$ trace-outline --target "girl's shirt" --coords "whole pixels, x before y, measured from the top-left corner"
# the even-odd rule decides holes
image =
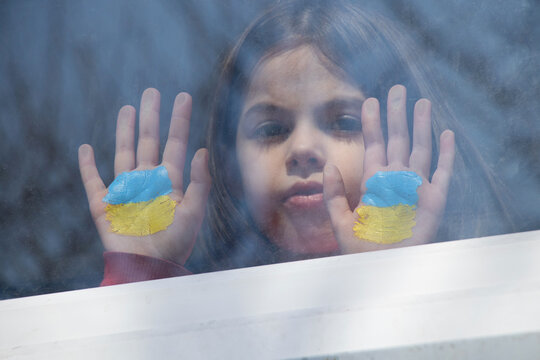
[[[104,258],[105,262],[104,277],[101,286],[115,285],[141,281],[152,280],[178,276],[191,275],[192,273],[184,267],[169,261],[136,254],[117,252],[104,252]]]

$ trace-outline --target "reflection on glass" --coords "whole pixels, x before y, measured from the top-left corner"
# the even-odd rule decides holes
[[[159,2],[100,1],[90,3],[8,2],[1,6],[2,72],[3,117],[2,166],[0,171],[3,233],[0,278],[3,298],[95,286],[102,280],[102,249],[142,254],[176,263],[170,275],[183,274],[183,265],[193,273],[391,247],[474,237],[540,228],[537,202],[539,191],[538,138],[538,34],[534,30],[536,4],[528,0],[518,6],[481,1],[463,8],[463,3],[389,2],[307,1],[281,2],[245,32],[246,27],[274,2]],[[104,188],[121,172],[151,168],[163,162],[171,179],[178,220],[139,248],[113,234],[99,209],[105,188],[91,189],[91,209],[98,226],[96,233],[78,177],[76,147],[83,143],[91,143]],[[412,171],[422,178],[411,236],[391,245],[355,238],[353,228],[359,217],[355,210],[366,191],[365,181],[379,171]],[[111,167],[115,154],[116,114],[122,107],[120,140],[129,154]],[[150,142],[136,150],[138,112],[146,115],[148,127],[137,140],[150,134]],[[89,148],[83,147],[83,160],[91,165]],[[188,148],[180,144],[188,140],[186,118],[191,118]],[[188,184],[192,170],[199,188]],[[205,202],[210,176],[213,189]],[[191,96],[172,98],[181,91]],[[195,155],[200,145],[209,149]]]

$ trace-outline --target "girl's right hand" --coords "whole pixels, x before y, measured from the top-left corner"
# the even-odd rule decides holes
[[[183,175],[189,132],[192,102],[190,95],[186,93],[180,93],[175,99],[167,142],[164,151],[162,161],[159,165],[159,122],[160,94],[156,89],[148,88],[142,94],[139,117],[139,136],[136,155],[134,145],[136,110],[131,106],[125,106],[119,110],[116,133],[116,146],[114,166],[115,177],[124,172],[153,169],[160,165],[166,168],[172,184],[172,193],[167,194],[177,203],[173,223],[164,230],[145,236],[128,236],[115,233],[110,230],[110,224],[106,217],[106,204],[103,199],[108,192],[97,170],[92,147],[86,144],[79,146],[79,165],[83,183],[86,191],[92,216],[106,250],[144,255],[169,260],[181,265],[185,264],[190,255],[204,216],[207,199],[211,183],[208,167],[208,153],[206,149],[199,149],[192,160],[191,167],[191,182],[183,194]]]

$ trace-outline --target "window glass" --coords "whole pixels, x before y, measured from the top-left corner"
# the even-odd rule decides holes
[[[182,90],[193,96],[193,111],[187,164],[203,142],[205,127],[210,116],[218,77],[226,56],[247,26],[273,2],[268,0],[254,2],[245,0],[211,1],[57,1],[13,1],[0,4],[0,40],[2,51],[0,58],[2,113],[0,117],[0,220],[2,230],[0,258],[0,299],[99,286],[103,276],[103,247],[91,217],[78,166],[77,149],[83,142],[93,145],[98,169],[106,186],[113,182],[116,116],[123,105],[130,104],[138,110],[141,95],[147,87],[157,88],[161,94],[160,149],[164,149],[175,96]],[[531,0],[504,2],[455,0],[443,2],[410,0],[406,1],[367,1],[362,4],[369,11],[383,16],[405,32],[422,51],[422,60],[414,63],[430,65],[429,81],[437,84],[440,94],[433,106],[447,106],[458,121],[454,131],[465,134],[471,145],[463,154],[463,164],[472,171],[450,187],[449,204],[436,241],[540,229],[540,168],[539,164],[540,104],[540,49],[539,4]],[[479,181],[496,189],[470,208],[449,205],[456,188],[474,198]],[[285,126],[273,124],[255,133],[277,139],[291,130]],[[478,227],[456,236],[453,231],[462,224],[455,219],[463,216],[478,219]],[[348,118],[324,131],[352,132],[356,125]],[[407,100],[409,111],[418,99],[412,94]],[[401,79],[398,75],[395,82],[381,85],[387,91]],[[204,270],[192,258],[188,265]]]

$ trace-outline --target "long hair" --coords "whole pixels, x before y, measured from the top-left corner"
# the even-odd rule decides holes
[[[297,0],[278,2],[248,27],[224,61],[206,139],[210,154],[209,164],[213,185],[199,244],[199,254],[205,254],[204,266],[195,266],[196,270],[206,271],[276,262],[283,258],[282,253],[259,232],[244,204],[235,146],[237,129],[244,98],[254,69],[261,60],[302,45],[308,45],[317,50],[328,64],[329,70],[357,87],[368,97],[375,97],[384,102],[391,85],[402,84],[407,88],[409,128],[412,132],[412,103],[422,97],[432,101],[433,173],[437,162],[440,133],[448,128],[456,133],[456,157],[446,210],[435,241],[441,241],[486,235],[507,231],[511,224],[501,184],[484,162],[480,154],[463,131],[447,100],[441,94],[441,86],[430,73],[430,68],[422,55],[422,49],[401,29],[387,18],[361,8],[356,2],[344,0],[331,1]],[[385,106],[381,106],[382,125],[385,130]]]

